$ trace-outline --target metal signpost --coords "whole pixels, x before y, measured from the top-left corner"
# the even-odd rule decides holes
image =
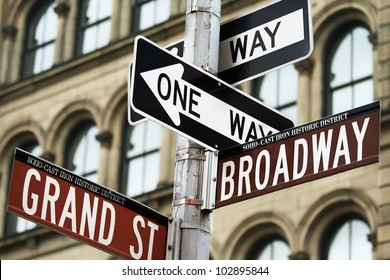
[[[168,218],[146,206],[119,193],[105,188],[42,159],[34,156],[17,148],[15,155],[8,204],[8,210],[27,219],[47,227],[115,255],[125,259],[165,259],[168,225]]]
[[[177,141],[174,186],[173,192],[172,215],[175,225],[178,225],[178,234],[174,235],[173,250],[173,259],[190,260],[208,260],[210,248],[210,212],[207,210],[202,210],[202,195],[203,181],[205,174],[204,163],[205,149],[192,141],[182,137],[178,137]],[[184,58],[187,62],[206,69],[216,69],[218,64],[218,42],[220,26],[221,8],[221,0],[188,0],[186,4],[186,22],[184,48]]]
[[[218,171],[216,187],[216,208],[221,207],[303,183],[379,161],[380,113],[380,102],[374,103],[342,113],[331,116],[278,133],[219,153],[218,164]]]
[[[195,67],[156,45],[143,37],[139,36],[136,41],[134,67],[130,91],[130,100],[135,111],[165,126],[211,150],[221,150],[275,133],[294,126],[292,121],[277,111],[267,106],[256,99],[238,90],[207,72]]]

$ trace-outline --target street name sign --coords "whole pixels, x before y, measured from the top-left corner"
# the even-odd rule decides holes
[[[272,4],[250,13],[223,23],[220,28],[220,36],[218,77],[227,83],[232,85],[236,85],[287,65],[307,58],[311,53],[313,49],[312,27],[311,14],[311,5],[309,0],[298,0],[290,1],[284,0]],[[129,123],[134,125],[143,120],[142,116],[133,111],[129,103]],[[167,47],[168,50],[175,50],[178,56],[183,56],[184,41],[180,41]]]
[[[138,35],[135,44],[134,65],[132,73],[131,86],[129,90],[131,106],[136,112],[165,126],[213,151],[220,150],[273,134],[294,126],[292,121],[277,111],[265,105],[256,99],[242,92],[207,72],[187,63],[182,59],[174,55],[143,37]]]
[[[8,202],[8,211],[98,248],[125,259],[164,259],[166,250],[168,222],[168,218],[144,205],[121,194],[101,186],[74,174],[69,171],[19,149],[16,148],[11,181]]]
[[[310,123],[289,129],[282,132],[229,149],[219,152],[216,191],[216,208],[228,205],[251,198],[259,196],[289,187],[362,166],[377,162],[379,158],[380,118],[380,101],[348,111],[324,118]]]

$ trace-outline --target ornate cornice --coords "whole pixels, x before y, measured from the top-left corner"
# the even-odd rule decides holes
[[[127,56],[133,52],[134,46],[135,34],[112,42],[105,47],[88,54],[73,59],[60,64],[55,65],[49,70],[34,76],[9,84],[0,85],[0,103],[7,102],[38,91],[43,88],[80,74],[122,57]],[[166,40],[176,35],[184,32],[185,26],[185,18],[184,14],[175,17],[166,22],[145,31],[141,34],[151,40],[157,42]],[[229,0],[223,3],[222,8],[224,13],[228,13],[235,10],[239,5],[254,3],[259,0],[244,0],[241,2]],[[59,13],[66,12],[66,4],[63,2],[56,6]]]
[[[52,69],[26,79],[16,82],[12,84],[0,85],[0,102],[7,102],[35,92],[43,88],[80,74],[105,64],[122,57],[127,56],[133,52],[135,35],[136,34],[113,42],[105,47],[88,54],[54,66]],[[177,34],[184,31],[184,17],[178,17],[144,32],[143,35],[157,42],[172,37]]]

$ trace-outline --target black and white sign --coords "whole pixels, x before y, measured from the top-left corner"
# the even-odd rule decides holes
[[[283,0],[270,5],[222,24],[220,30],[220,36],[218,77],[229,84],[236,85],[292,63],[305,59],[311,54],[313,47],[310,0],[297,0],[291,1]],[[181,57],[183,56],[184,41],[180,41],[167,47],[167,50],[174,50],[177,55]],[[142,116],[133,111],[129,103],[129,123],[134,125],[143,120]],[[130,65],[129,72],[131,73],[132,65]]]
[[[235,19],[222,25],[220,31],[219,64],[219,72],[218,77],[227,82],[235,85],[262,75],[273,70],[306,58],[310,55],[313,49],[311,14],[310,0],[282,0],[251,13]]]
[[[134,64],[131,85],[129,90],[131,106],[138,113],[161,124],[186,137],[212,150],[220,150],[270,135],[277,132],[294,126],[292,121],[259,101],[241,92],[207,72],[188,64],[181,59],[143,37],[139,36],[136,39]]]
[[[134,125],[138,124],[146,120],[144,116],[137,113],[132,109],[130,99],[130,94],[128,94],[128,120],[129,124]],[[178,42],[170,45],[166,47],[167,50],[180,57],[183,57],[184,44],[183,40]],[[130,63],[129,68],[128,82],[130,83],[130,81],[132,74],[133,65],[134,64]],[[128,87],[130,88],[130,84]]]

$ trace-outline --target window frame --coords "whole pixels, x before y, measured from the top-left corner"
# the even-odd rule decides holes
[[[299,75],[299,71],[294,68],[294,65],[288,65],[288,66],[276,70],[267,74],[256,79],[252,83],[252,95],[256,98],[262,102],[276,110],[283,112],[283,110],[295,107],[296,113],[296,119],[292,120],[297,123],[298,115],[298,105]],[[280,104],[281,95],[283,94],[280,87],[281,83],[281,72],[287,67],[292,67],[297,74],[296,87],[296,91],[297,95],[294,101],[290,101],[283,104]],[[263,83],[266,78],[268,74],[275,74],[277,80],[276,89],[276,93],[277,97],[276,97],[278,105],[274,107],[274,106],[266,103],[261,95]]]
[[[22,79],[31,77],[42,73],[50,69],[54,66],[54,58],[56,46],[57,30],[54,39],[46,41],[39,45],[35,45],[34,43],[38,25],[43,16],[47,13],[49,8],[53,5],[53,10],[55,7],[55,0],[49,1],[40,1],[35,4],[28,15],[26,19],[26,30],[24,38],[22,62],[22,66],[20,70],[20,75]],[[50,45],[53,44],[54,49],[53,58],[52,56],[53,61],[52,65],[47,69],[41,70],[37,73],[34,73],[35,59],[37,51]],[[58,16],[57,18],[56,24],[58,24]]]
[[[72,128],[67,138],[65,143],[64,154],[64,166],[69,170],[80,176],[84,177],[88,179],[89,176],[94,175],[98,176],[99,166],[98,162],[96,169],[92,170],[93,171],[84,172],[80,174],[74,170],[77,168],[73,164],[74,157],[82,139],[86,136],[88,132],[91,128],[96,127],[97,129],[96,123],[92,120],[87,119],[81,122]],[[100,143],[95,136],[95,140],[100,148]],[[100,154],[100,150],[96,151]],[[82,167],[85,168],[85,166]],[[98,157],[99,159],[99,154]]]
[[[246,259],[249,260],[259,260],[260,255],[264,252],[268,245],[272,246],[273,242],[280,241],[286,244],[289,249],[289,254],[287,258],[292,254],[291,249],[289,244],[285,238],[279,234],[275,233],[271,234],[269,234],[259,239],[252,245],[250,250],[247,254]],[[273,256],[270,260],[276,260]]]
[[[154,13],[153,18],[153,22],[152,26],[150,26],[144,29],[141,29],[140,25],[141,21],[141,10],[142,6],[148,3],[153,2],[157,3],[160,0],[136,0],[132,1],[134,2],[132,6],[132,16],[131,29],[132,33],[139,33],[162,23],[166,21],[163,21],[160,22],[156,20],[156,16]],[[171,13],[169,12],[167,21],[171,17]]]
[[[89,54],[106,46],[110,44],[110,40],[112,24],[113,9],[111,15],[97,20],[91,23],[84,24],[88,8],[89,0],[83,0],[79,2],[78,8],[77,25],[75,51],[76,57],[78,57]],[[108,35],[109,37],[108,43],[106,45],[99,47],[95,44],[94,49],[85,53],[83,52],[84,42],[84,37],[87,29],[95,27],[98,28],[98,26],[106,22],[110,22],[110,30]],[[113,5],[113,1],[111,1],[111,5]],[[99,0],[98,5],[101,0]]]
[[[159,167],[161,163],[161,144],[162,138],[160,138],[160,143],[158,147],[150,150],[145,150],[142,146],[142,151],[132,156],[128,157],[127,154],[131,147],[131,138],[135,128],[134,126],[129,126],[127,122],[127,117],[124,122],[124,132],[122,135],[121,153],[120,176],[119,174],[120,182],[120,189],[124,194],[129,195],[129,188],[132,186],[128,186],[129,171],[129,167],[132,160],[142,159],[145,160],[149,156],[155,154],[159,154],[160,158],[159,163]],[[143,185],[139,187],[142,189],[140,193],[135,194],[135,196],[141,195],[147,193],[145,190],[145,176],[142,176],[141,180],[143,183]],[[146,123],[152,121],[145,121],[137,125],[145,125]],[[158,174],[160,171],[160,167],[157,170]],[[154,189],[156,190],[158,181]],[[162,132],[160,128],[160,136]],[[145,143],[143,141],[143,146]]]
[[[364,223],[371,229],[368,223],[364,217],[359,214],[350,212],[352,213],[347,213],[340,216],[332,220],[326,228],[326,229],[322,234],[319,245],[320,247],[319,253],[321,254],[319,256],[321,260],[329,260],[329,252],[335,237],[342,227],[347,223],[356,220],[360,221]],[[352,240],[348,240],[349,244]],[[371,243],[370,242],[367,238],[367,242]]]
[[[33,222],[31,222],[22,217],[10,212],[5,211],[4,233],[4,237],[9,237],[21,234],[25,232],[30,231],[36,229],[39,225]],[[42,149],[39,143],[36,139],[32,138],[32,139],[26,141],[16,146],[28,152],[32,152],[33,149],[38,148]],[[24,230],[20,231],[17,230],[19,220],[26,220],[27,224],[31,224],[33,226],[30,228],[25,228]],[[13,157],[11,157],[9,167],[8,186],[8,190],[11,183],[12,172],[13,166]]]
[[[323,101],[322,115],[327,116],[333,114],[332,110],[333,102],[333,93],[338,90],[351,87],[366,81],[373,80],[374,72],[369,76],[365,76],[361,78],[354,80],[352,76],[350,81],[334,87],[331,86],[331,82],[333,78],[331,69],[333,60],[336,53],[344,39],[356,28],[363,28],[367,30],[370,35],[372,32],[367,24],[361,21],[355,20],[346,23],[335,29],[335,31],[328,38],[336,38],[328,41],[325,47],[323,62],[324,72],[323,78],[324,92]]]

